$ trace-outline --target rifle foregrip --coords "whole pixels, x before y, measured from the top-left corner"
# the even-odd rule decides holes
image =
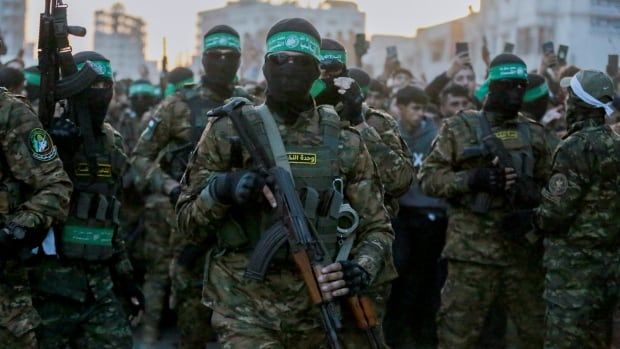
[[[258,281],[264,281],[267,269],[274,255],[287,241],[287,237],[283,222],[279,221],[266,231],[265,231],[256,246],[248,262],[244,276],[245,278]]]
[[[301,250],[292,253],[295,262],[309,291],[310,298],[313,304],[318,305],[323,304],[322,293],[319,286],[317,281],[308,255],[305,250]]]

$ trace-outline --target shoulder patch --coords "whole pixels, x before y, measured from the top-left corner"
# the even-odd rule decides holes
[[[34,159],[39,161],[46,162],[53,160],[57,157],[57,150],[52,141],[50,136],[44,129],[40,128],[35,128],[30,131],[28,138],[28,142],[29,148]]]
[[[151,140],[157,127],[161,121],[161,119],[156,117],[151,117],[147,123],[147,124],[141,136],[142,137],[146,140]]]
[[[567,191],[568,187],[568,180],[566,176],[562,173],[556,173],[549,179],[548,188],[551,195],[557,196],[561,196]]]

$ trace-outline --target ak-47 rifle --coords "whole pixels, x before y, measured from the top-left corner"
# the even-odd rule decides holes
[[[168,64],[167,49],[167,41],[165,37],[163,37],[162,42],[163,46],[162,67],[162,71],[161,71],[159,84],[162,97],[164,96],[167,85]]]
[[[86,28],[67,25],[67,7],[62,0],[46,0],[44,12],[40,16],[39,42],[38,50],[39,68],[41,75],[41,81],[39,111],[39,117],[44,127],[48,129],[54,116],[56,102],[68,98],[70,109],[70,116],[80,128],[91,172],[96,171],[96,147],[86,101],[79,93],[92,84],[99,75],[91,64],[86,64],[79,72],[72,56],[72,48],[69,43],[69,35],[82,37],[86,35]]]
[[[294,260],[308,290],[312,301],[320,310],[321,319],[329,346],[334,349],[343,347],[338,337],[338,331],[341,327],[341,322],[336,310],[337,305],[332,296],[322,292],[317,281],[321,268],[331,263],[329,255],[319,239],[313,226],[309,223],[292,179],[291,174],[278,165],[268,156],[257,135],[248,127],[249,123],[239,110],[247,102],[243,99],[234,99],[227,104],[208,112],[209,116],[225,115],[230,118],[239,136],[240,141],[250,154],[255,168],[261,175],[274,177],[274,189],[280,221],[276,223],[264,233],[248,263],[245,274],[246,278],[260,281],[264,280],[266,270],[273,256],[287,242]],[[346,299],[354,315],[358,328],[365,330],[372,348],[380,348],[379,337],[376,332],[378,328],[378,320],[371,300],[365,297],[351,296]]]

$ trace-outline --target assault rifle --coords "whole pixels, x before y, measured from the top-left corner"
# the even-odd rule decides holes
[[[342,327],[333,297],[322,292],[317,281],[321,268],[330,263],[329,257],[313,226],[308,222],[303,206],[296,190],[290,173],[275,164],[263,148],[257,135],[248,127],[249,123],[241,113],[239,108],[247,102],[243,99],[234,99],[227,104],[208,112],[209,116],[227,115],[233,124],[243,145],[250,154],[256,170],[264,176],[271,176],[274,180],[274,193],[280,220],[265,232],[256,247],[246,269],[245,277],[251,279],[260,281],[264,280],[266,270],[275,253],[287,242],[295,263],[308,289],[311,301],[319,307],[322,323],[330,348],[343,348],[336,332]],[[354,314],[358,327],[365,330],[373,348],[378,348],[380,343],[376,331],[378,322],[371,300],[364,297],[352,296],[347,300]]]
[[[83,97],[79,97],[79,93],[95,81],[98,76],[97,72],[91,64],[87,64],[79,71],[73,59],[72,50],[68,39],[69,35],[82,37],[86,35],[86,28],[67,25],[67,7],[62,0],[46,0],[44,12],[40,16],[40,21],[38,51],[39,67],[41,78],[39,109],[39,117],[44,127],[48,129],[54,117],[56,102],[65,99],[69,99],[70,115],[79,127],[83,138],[91,172],[96,171],[96,147],[86,101]]]

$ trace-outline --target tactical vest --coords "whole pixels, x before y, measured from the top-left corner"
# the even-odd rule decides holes
[[[341,180],[338,152],[341,127],[339,117],[332,108],[321,106],[318,110],[320,118],[321,141],[319,145],[300,144],[296,145],[284,144],[288,157],[297,191],[300,196],[307,217],[332,259],[336,256],[338,244],[337,225],[338,212],[343,201],[342,189],[344,185]],[[277,221],[277,217],[262,210],[241,209],[233,208],[230,212],[231,219],[227,219],[222,228],[217,230],[218,241],[221,247],[231,249],[252,250],[264,232]],[[259,117],[248,118],[250,126],[258,136],[264,148],[269,149],[266,132]],[[271,155],[270,151],[266,152]]]
[[[533,180],[534,176],[535,159],[532,146],[532,139],[531,130],[527,121],[520,121],[509,125],[493,126],[491,130],[497,138],[501,140],[512,159],[513,164],[519,180]],[[480,119],[484,114],[477,112],[463,112],[457,115],[466,123],[470,130],[469,136],[473,138],[469,141],[476,146],[483,147],[483,139],[485,136],[480,125]],[[490,208],[506,207],[507,202],[505,197],[493,197]],[[471,205],[475,199],[475,195],[469,194],[462,196],[466,204]]]
[[[88,165],[88,162],[83,150],[78,152],[70,163],[72,168],[66,168],[72,180],[74,188],[69,216],[62,229],[56,232],[57,251],[60,256],[65,258],[92,261],[105,261],[112,257],[115,252],[113,245],[113,240],[118,231],[119,221],[118,217],[121,206],[120,202],[116,197],[121,181],[121,173],[125,166],[126,159],[119,150],[114,148],[114,129],[105,127],[103,131],[105,135],[100,138],[97,147],[97,176],[92,175]]]
[[[190,137],[186,143],[169,144],[161,161],[162,168],[176,180],[180,181],[186,169],[190,154],[197,144],[208,121],[207,112],[222,105],[222,102],[217,102],[207,98],[202,98],[201,93],[202,86],[194,88],[188,88],[182,89],[179,93],[182,97],[182,101],[186,103],[190,111],[190,120],[191,130]]]

